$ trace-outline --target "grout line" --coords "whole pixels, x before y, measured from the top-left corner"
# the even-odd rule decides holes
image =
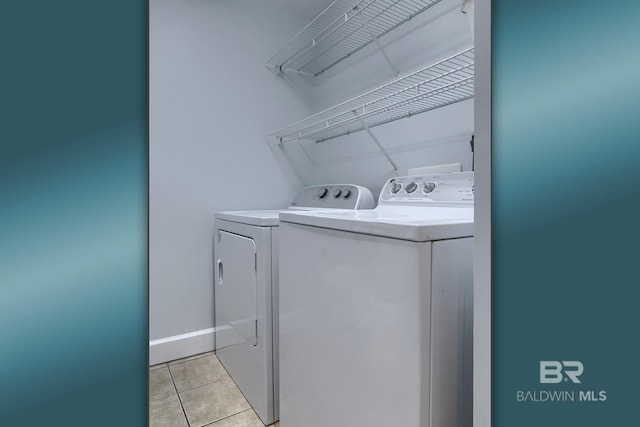
[[[150,372],[155,370],[160,369],[165,366],[168,366],[167,362],[163,362],[163,363],[158,364],[150,366],[149,365],[149,370]]]
[[[188,427],[192,426],[191,425],[186,414],[186,413],[180,394],[177,389],[173,375],[168,365],[167,367],[169,371],[172,382],[178,398],[184,416]]]
[[[215,352],[204,352],[206,353],[201,353],[196,355],[190,356],[184,358],[178,359],[172,361],[164,362],[168,365],[166,366],[171,366],[179,364],[182,364],[192,360],[197,360],[211,355],[215,355]]]
[[[201,427],[208,427],[214,425],[214,424],[226,419],[233,417],[247,411],[253,411],[253,409],[251,408],[249,408],[236,413],[235,413],[219,419],[211,423],[207,424]]]
[[[196,360],[209,355],[209,353],[204,353],[199,357],[193,358],[193,356],[186,358],[190,360],[179,361],[171,364],[167,363],[167,367],[175,390],[178,396],[181,407],[188,426],[191,427],[181,397],[181,393],[193,390],[223,381],[230,380],[235,387],[236,387],[247,403],[248,401],[222,363],[221,365],[228,377],[213,381],[194,387],[180,391],[177,390],[177,386],[172,372],[171,367],[177,365]],[[214,421],[212,423],[206,424],[203,427],[211,426],[220,421],[234,416],[250,410],[256,413],[249,403],[249,408],[240,411]],[[215,359],[219,361],[216,354],[214,352]],[[274,427],[275,423],[268,426],[270,427]]]
[[[220,362],[218,358],[214,355],[216,360],[224,370],[226,377],[211,381],[192,387],[181,390],[177,390],[177,387],[174,380],[174,386],[178,394],[189,391],[219,382],[223,381],[228,380],[232,381],[235,386],[239,389],[239,388],[229,373],[224,366]],[[193,361],[198,359],[195,359],[175,364],[169,365],[167,367],[169,370],[173,381],[173,377],[171,369],[174,366]]]
[[[148,385],[149,389],[148,396],[148,403],[152,402],[166,399],[171,397],[172,395],[171,394],[167,395],[162,395],[153,397],[151,394],[151,376],[154,372],[162,370],[160,367],[155,369],[150,369],[149,372],[149,378]],[[171,378],[171,374],[169,369],[167,365],[161,368],[168,368],[167,369]],[[172,378],[172,383],[174,386],[174,391],[178,392],[177,391],[175,387],[175,384],[173,384],[173,380]]]
[[[176,390],[178,394],[179,394],[194,390],[220,382],[224,381],[231,380],[236,388],[238,388],[233,379],[229,378],[225,378],[221,379],[209,382],[187,389],[181,391],[177,391],[177,387]],[[175,382],[174,385],[175,387]]]

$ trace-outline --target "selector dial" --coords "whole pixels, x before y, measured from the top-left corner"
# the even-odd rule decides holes
[[[435,183],[431,182],[427,183],[425,183],[423,188],[423,192],[426,194],[430,193],[435,189],[436,185]]]
[[[322,188],[321,188],[318,194],[318,196],[321,200],[322,199],[326,196],[328,192],[328,188],[324,187]]]
[[[405,188],[407,194],[411,194],[412,193],[417,189],[417,184],[414,182],[410,182]]]
[[[402,184],[395,182],[392,185],[390,190],[392,194],[396,194],[401,190],[402,186]]]
[[[333,193],[332,194],[334,198],[338,198],[341,194],[342,193],[341,189],[337,188],[333,191]]]
[[[351,190],[349,189],[344,189],[344,191],[342,193],[344,199],[350,198],[349,197],[351,194]]]

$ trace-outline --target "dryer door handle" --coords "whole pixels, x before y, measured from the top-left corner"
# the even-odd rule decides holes
[[[223,283],[223,264],[221,259],[219,259],[217,260],[218,278],[217,282],[219,286],[220,285]]]

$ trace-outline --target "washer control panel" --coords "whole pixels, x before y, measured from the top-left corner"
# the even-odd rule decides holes
[[[370,190],[361,186],[350,184],[332,184],[306,187],[299,192],[291,203],[290,208],[317,208],[340,209],[373,209],[375,206],[375,200]]]
[[[462,205],[473,204],[474,198],[474,172],[454,172],[452,173],[432,174],[398,177],[391,178],[386,182],[381,191],[378,204],[427,205]]]

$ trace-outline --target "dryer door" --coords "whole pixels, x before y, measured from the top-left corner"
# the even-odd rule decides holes
[[[217,237],[215,275],[215,294],[216,316],[221,322],[216,322],[219,329],[218,340],[216,346],[222,348],[230,345],[239,344],[244,340],[254,346],[257,344],[257,290],[256,247],[255,242],[249,238],[220,230]]]

